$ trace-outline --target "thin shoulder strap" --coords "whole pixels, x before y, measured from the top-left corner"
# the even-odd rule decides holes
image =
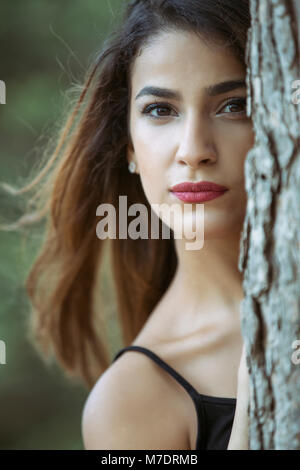
[[[206,416],[201,396],[192,385],[170,366],[157,355],[153,352],[147,348],[135,345],[125,347],[119,350],[115,356],[112,363],[126,351],[129,350],[137,351],[145,354],[165,370],[178,381],[180,385],[184,388],[193,400],[197,415],[198,428],[197,431],[197,440],[196,449],[204,449],[205,443],[204,437],[206,434]]]
[[[150,350],[144,347],[133,345],[134,346],[129,346],[121,349],[116,355],[113,360],[113,362],[123,353],[128,350],[133,350],[144,353],[165,370],[177,380],[185,389],[192,397],[197,397],[200,395],[193,386],[177,372],[173,368],[160,358],[160,357]]]

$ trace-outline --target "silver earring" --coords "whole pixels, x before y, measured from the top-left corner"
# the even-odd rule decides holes
[[[136,167],[136,163],[133,161],[131,161],[128,166],[128,168],[131,173],[135,173]]]

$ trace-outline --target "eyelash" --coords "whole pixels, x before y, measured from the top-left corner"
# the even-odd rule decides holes
[[[150,117],[154,119],[163,119],[167,117],[167,118],[170,116],[158,116],[150,115],[151,111],[156,109],[161,108],[172,110],[169,104],[167,103],[160,102],[156,102],[145,106],[143,110],[142,109],[142,114],[149,115],[149,118]],[[244,97],[239,97],[241,98],[229,98],[225,103],[222,108],[226,107],[230,105],[240,105],[240,104],[246,107],[247,101],[248,100]],[[230,113],[224,113],[227,114],[235,114],[239,115],[245,113],[246,109],[243,111]]]

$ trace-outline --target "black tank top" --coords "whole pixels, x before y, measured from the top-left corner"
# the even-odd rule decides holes
[[[236,405],[236,398],[218,397],[210,396],[198,393],[194,387],[170,366],[152,351],[144,347],[138,346],[128,346],[120,350],[114,357],[113,362],[122,354],[128,350],[138,351],[144,353],[165,370],[180,383],[191,397],[195,405],[197,416],[197,434],[195,450],[226,450],[228,445],[233,423]]]

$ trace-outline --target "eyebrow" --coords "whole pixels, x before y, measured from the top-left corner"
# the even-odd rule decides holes
[[[204,92],[209,96],[215,96],[240,88],[246,88],[246,83],[244,79],[237,79],[239,80],[222,81],[224,82],[217,83],[208,87],[204,88]],[[156,96],[162,98],[171,99],[175,99],[179,100],[183,97],[180,92],[172,90],[165,88],[156,87],[152,86],[146,86],[136,95],[135,100],[143,96],[151,95],[152,96]]]

